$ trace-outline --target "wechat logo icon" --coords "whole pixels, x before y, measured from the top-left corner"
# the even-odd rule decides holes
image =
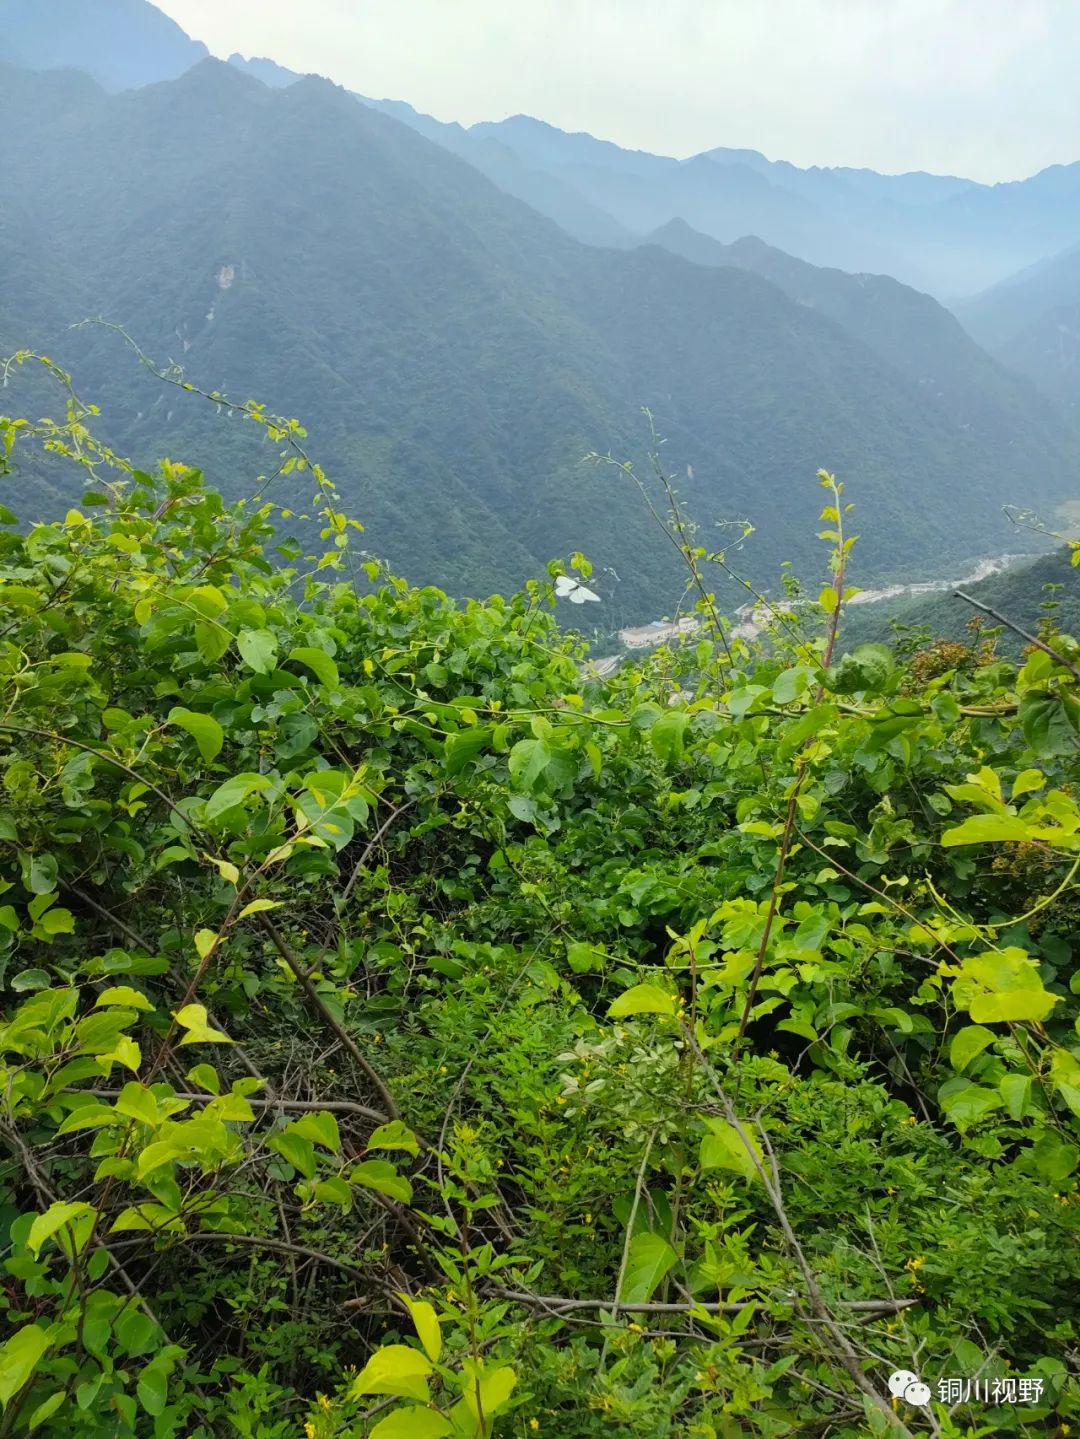
[[[888,1381],[889,1392],[895,1397],[904,1399],[909,1404],[920,1406],[928,1404],[931,1398],[931,1391],[928,1385],[922,1382],[916,1374],[910,1371],[898,1370],[891,1375]]]

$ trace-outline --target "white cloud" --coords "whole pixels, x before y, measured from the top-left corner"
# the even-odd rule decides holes
[[[443,119],[470,123],[524,111],[567,129],[582,129],[624,145],[681,155],[717,145],[746,146],[801,164],[856,164],[884,170],[931,169],[996,181],[1080,157],[1080,89],[1074,79],[1080,51],[1080,6],[1073,0],[665,0],[357,0],[158,0],[159,6],[222,57],[233,51],[266,55],[295,69],[322,73],[367,95],[403,99]]]

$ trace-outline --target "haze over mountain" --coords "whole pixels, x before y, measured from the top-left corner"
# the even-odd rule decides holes
[[[441,123],[398,101],[373,101],[477,166],[498,184],[589,243],[615,244],[678,219],[727,244],[750,234],[815,264],[862,272],[885,273],[948,301],[972,295],[1075,243],[1080,230],[1080,163],[1050,167],[1027,179],[993,185],[919,172],[895,175],[848,167],[803,168],[767,158],[755,150],[715,146],[685,160],[628,150],[584,134],[569,134],[528,115],[469,127]],[[0,57],[34,69],[78,64],[112,90],[172,76],[207,53],[145,0],[96,0],[92,8],[75,0],[0,0]],[[229,60],[270,85],[283,86],[296,77],[283,57],[250,59],[234,54]]]
[[[648,432],[641,407],[653,410],[668,465],[710,545],[730,537],[713,525],[746,517],[758,528],[738,564],[766,584],[788,558],[807,574],[820,562],[813,473],[820,465],[839,471],[858,506],[862,574],[893,579],[1017,545],[1000,506],[1035,503],[1049,513],[1076,494],[1075,437],[1054,404],[981,350],[936,301],[891,278],[818,267],[747,235],[727,244],[676,217],[644,233],[655,198],[701,210],[714,229],[731,229],[745,212],[830,248],[820,196],[850,218],[882,205],[896,215],[937,213],[981,189],[954,177],[795,170],[751,152],[714,151],[684,163],[561,132],[526,117],[467,129],[434,121],[401,102],[367,100],[263,58],[183,65],[183,32],[158,30],[146,0],[102,0],[101,11],[161,44],[142,58],[147,75],[180,64],[181,78],[121,92],[115,24],[96,31],[84,63],[109,79],[104,88],[65,66],[71,49],[45,43],[23,4],[7,0],[0,37],[32,65],[0,76],[0,113],[8,148],[0,237],[11,260],[0,272],[0,349],[45,348],[76,373],[119,445],[148,462],[166,445],[234,494],[246,488],[255,464],[249,430],[149,378],[113,334],[67,327],[94,314],[122,324],[153,357],[179,359],[197,384],[299,416],[376,550],[413,578],[468,591],[515,585],[554,556],[582,547],[610,576],[599,579],[609,625],[671,610],[682,588],[631,483],[580,464],[591,449],[642,459]],[[41,471],[30,505],[44,511],[68,500]]]
[[[1031,267],[956,308],[960,318],[978,340],[1011,367],[1024,374],[1074,416],[1080,415],[1080,243],[1060,254]]]
[[[35,69],[82,68],[108,90],[122,90],[177,77],[210,54],[203,43],[189,38],[178,24],[145,0],[106,0],[102,3],[90,3],[86,0],[0,0],[0,61]]]
[[[1016,497],[1016,465],[1031,464],[1044,501],[1070,492],[1064,433],[1041,423],[1010,441],[909,378],[832,320],[743,269],[698,267],[655,246],[615,252],[580,244],[415,132],[315,78],[275,91],[219,62],[205,61],[179,80],[110,98],[80,75],[5,72],[0,111],[12,154],[7,178],[29,254],[17,289],[0,282],[6,346],[27,341],[46,345],[84,377],[127,445],[162,444],[214,466],[227,424],[138,377],[112,337],[57,332],[49,317],[103,314],[126,325],[152,355],[180,357],[196,381],[298,412],[310,426],[314,450],[330,462],[350,509],[370,524],[371,544],[414,577],[473,587],[516,579],[578,545],[620,574],[625,605],[639,616],[670,607],[679,592],[631,486],[579,466],[589,448],[641,455],[646,404],[671,442],[667,453],[692,509],[705,521],[748,516],[760,529],[746,561],[761,579],[787,557],[806,567],[816,562],[814,468],[822,462],[851,477],[858,501],[864,565],[877,574],[999,544],[997,506]],[[41,235],[64,262],[62,292],[52,262],[34,260]],[[1011,381],[991,366],[1007,396]]]

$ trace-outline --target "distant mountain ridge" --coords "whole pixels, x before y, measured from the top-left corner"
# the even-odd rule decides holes
[[[1021,373],[1080,421],[1080,243],[1059,254],[1031,267],[956,308],[961,321],[986,348]]]
[[[995,362],[970,337],[955,316],[930,297],[883,275],[853,274],[838,269],[817,267],[769,246],[756,237],[745,237],[728,246],[696,232],[682,221],[672,221],[646,238],[700,265],[732,265],[767,278],[794,301],[819,311],[847,330],[957,419],[1000,445],[1020,449],[1040,430],[1059,428],[1060,421],[1052,405],[1036,393],[1035,385],[1018,384],[1002,362]]]
[[[589,244],[628,244],[677,218],[724,244],[751,234],[814,265],[887,275],[949,301],[971,296],[1080,240],[1080,163],[1052,166],[1024,180],[992,185],[920,172],[892,175],[850,167],[798,167],[749,149],[713,147],[685,160],[629,150],[585,134],[571,134],[526,115],[465,127],[436,121],[399,101],[371,101],[473,164],[495,182]],[[146,0],[92,0],[39,0],[0,0],[0,57],[33,69],[79,64],[112,90],[172,77],[207,53]],[[296,74],[275,60],[232,55],[229,62],[275,87],[287,86]],[[123,54],[115,39],[120,33],[134,38]]]
[[[79,74],[5,70],[0,78],[0,122],[7,140],[6,181],[21,262],[16,277],[0,266],[0,350],[32,343],[74,369],[120,447],[145,462],[165,451],[203,465],[226,490],[249,482],[253,461],[245,427],[162,387],[139,371],[112,335],[66,329],[71,320],[98,313],[125,324],[151,355],[181,359],[195,381],[303,418],[350,511],[367,523],[370,544],[410,577],[472,592],[506,588],[577,547],[591,553],[611,626],[671,611],[683,585],[632,485],[616,474],[581,467],[587,450],[643,458],[646,431],[639,407],[652,407],[684,499],[712,541],[715,522],[748,516],[758,531],[738,562],[767,584],[787,558],[809,575],[821,564],[815,468],[838,470],[858,506],[861,574],[879,580],[1004,548],[1000,505],[1033,497],[1049,505],[1073,496],[1064,435],[1051,417],[1009,437],[961,415],[829,316],[745,267],[696,265],[655,245],[611,250],[582,244],[405,124],[315,77],[273,89],[221,62],[206,60],[177,80],[110,97]],[[38,486],[15,507],[43,513],[66,499]],[[290,485],[279,497],[296,508],[307,496]],[[274,166],[248,164],[251,154],[275,156]]]

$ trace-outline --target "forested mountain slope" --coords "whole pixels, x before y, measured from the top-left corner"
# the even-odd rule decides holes
[[[887,275],[858,274],[810,265],[749,235],[727,246],[677,220],[650,235],[649,240],[702,265],[734,265],[765,277],[796,302],[828,316],[896,368],[932,401],[943,406],[956,420],[1006,447],[1019,448],[1052,440],[1066,447],[1070,442],[1059,410],[974,342],[954,316],[930,296],[906,286]]]
[[[1061,403],[1069,412],[1080,416],[1080,244],[1014,276],[972,300],[954,307],[961,320],[978,341]]]
[[[582,546],[622,576],[604,620],[614,624],[670,608],[681,592],[627,484],[580,466],[589,449],[640,455],[647,432],[639,408],[650,405],[669,444],[665,455],[691,506],[711,534],[714,520],[746,516],[760,528],[745,561],[757,578],[772,577],[784,558],[800,563],[812,544],[814,500],[807,455],[837,468],[858,493],[867,572],[882,576],[999,546],[997,506],[1023,495],[1051,504],[1070,495],[1071,472],[1051,433],[1011,449],[967,424],[826,317],[794,302],[766,280],[731,267],[704,269],[655,248],[620,253],[582,245],[407,128],[316,78],[273,91],[225,65],[208,60],[177,81],[110,98],[77,75],[4,72],[0,114],[9,143],[8,202],[28,233],[47,236],[48,251],[23,251],[17,284],[7,269],[0,278],[4,346],[43,345],[72,363],[119,423],[114,436],[138,454],[150,434],[203,462],[228,486],[238,426],[200,413],[137,372],[112,335],[64,332],[54,323],[99,314],[124,324],[152,356],[181,359],[197,383],[298,413],[333,466],[351,508],[370,524],[373,545],[415,578],[480,588],[531,574],[552,555]]]
[[[1080,585],[1070,549],[1062,547],[1052,552],[1014,565],[998,573],[961,586],[962,591],[1030,634],[1036,634],[1042,622],[1052,619],[1055,627],[1073,636],[1080,635]],[[873,640],[887,642],[894,638],[894,623],[912,631],[926,631],[932,638],[972,644],[976,629],[997,627],[999,622],[964,601],[951,589],[919,596],[852,605],[844,618],[842,634],[847,645]],[[1014,656],[1023,651],[1025,640],[1003,625],[998,648]]]

